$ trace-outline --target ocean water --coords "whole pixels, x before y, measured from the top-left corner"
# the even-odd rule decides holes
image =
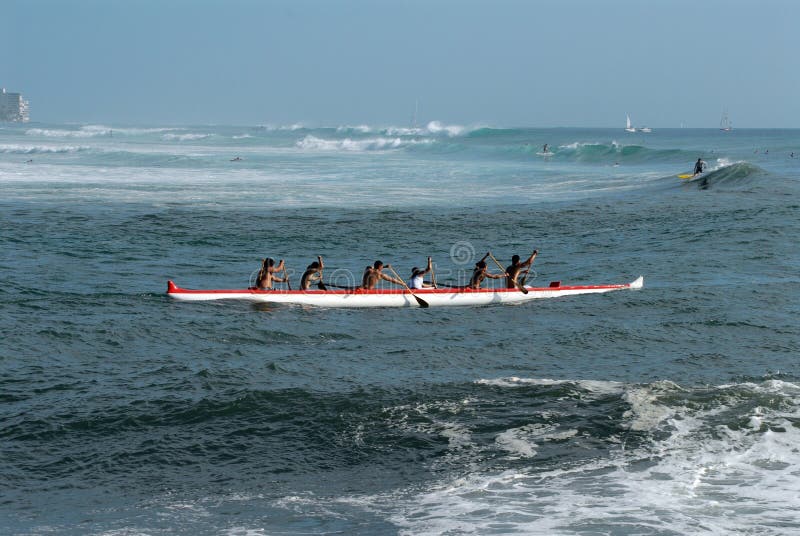
[[[433,123],[420,127],[194,126],[0,125],[0,534],[186,535],[359,534],[797,534],[800,530],[800,201],[800,130],[663,129],[630,135],[621,129],[505,129]],[[215,302],[179,303],[164,295],[168,278],[187,288],[245,288],[265,255],[285,259],[293,274],[323,254],[328,281],[351,282],[375,258],[392,263],[405,275],[432,255],[439,281],[458,281],[488,249],[503,261],[538,248],[532,283],[596,284],[629,282],[643,274],[644,290],[543,300],[522,305],[447,309],[325,309]],[[711,171],[698,181],[679,180],[702,155]],[[547,142],[554,155],[536,155]]]

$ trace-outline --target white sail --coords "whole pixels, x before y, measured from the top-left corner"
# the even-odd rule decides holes
[[[632,127],[630,118],[628,114],[626,114],[626,126],[625,131],[630,132],[634,132],[637,130],[636,129]]]
[[[723,111],[720,123],[720,130],[724,131],[728,131],[732,130],[732,125],[729,118],[727,110],[723,110]]]

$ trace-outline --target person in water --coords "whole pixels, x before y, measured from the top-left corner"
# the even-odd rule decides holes
[[[705,169],[707,163],[700,158],[699,157],[697,161],[695,164],[693,173],[695,176],[702,173]]]
[[[424,275],[432,271],[432,258],[428,257],[426,269],[422,270],[417,267],[412,268],[412,272],[411,277],[408,282],[408,287],[414,289],[430,288],[435,286],[433,284],[424,282]]]
[[[521,263],[519,255],[513,255],[511,264],[506,269],[506,284],[507,288],[517,288],[518,281],[517,280],[521,271],[525,268],[529,268],[538,253],[538,250],[534,250],[530,257],[525,261]]]
[[[544,143],[542,151],[543,153],[547,153],[549,148],[549,145]]]
[[[322,257],[318,256],[316,261],[308,265],[300,280],[300,290],[308,290],[313,282],[321,282],[322,276],[322,271],[324,268]]]
[[[288,282],[288,276],[283,278],[282,278],[274,274],[285,270],[285,266],[283,258],[276,267],[275,262],[273,258],[265,258],[262,263],[262,267],[259,271],[256,281],[256,288],[263,290],[271,290],[272,288],[273,282]]]
[[[493,274],[489,272],[485,260],[491,255],[488,252],[481,260],[476,263],[468,287],[472,289],[479,289],[481,284],[486,277],[493,279],[501,279],[507,276],[504,274]]]
[[[398,285],[404,285],[403,281],[390,276],[382,272],[384,265],[380,260],[376,260],[372,266],[367,266],[364,271],[362,282],[361,289],[370,290],[374,289],[378,282],[378,281],[382,279]],[[391,267],[391,265],[386,265],[386,267]]]

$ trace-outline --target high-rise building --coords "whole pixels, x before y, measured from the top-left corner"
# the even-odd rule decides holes
[[[8,93],[4,87],[0,95],[0,121],[25,122],[29,122],[29,102],[22,98],[20,93]]]

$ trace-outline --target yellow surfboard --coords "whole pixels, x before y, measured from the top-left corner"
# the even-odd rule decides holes
[[[689,179],[695,176],[696,175],[690,174],[682,174],[677,176],[680,178],[683,179]]]

